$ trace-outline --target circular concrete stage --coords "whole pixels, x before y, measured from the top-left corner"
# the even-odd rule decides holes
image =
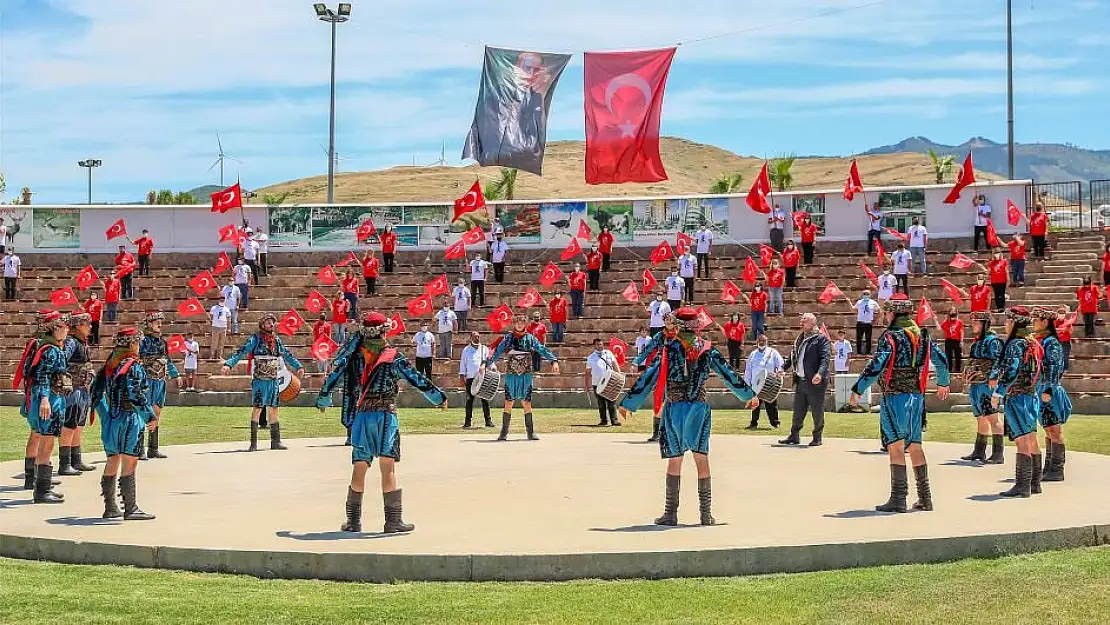
[[[887,462],[872,440],[827,440],[820,449],[778,447],[770,437],[717,435],[713,438],[714,513],[722,526],[699,527],[693,462],[687,461],[678,528],[652,526],[663,505],[664,465],[654,444],[643,443],[641,434],[546,434],[540,442],[493,443],[491,429],[471,434],[407,436],[398,473],[405,495],[405,518],[418,527],[411,535],[384,535],[376,469],[369,475],[362,534],[340,533],[351,451],[332,439],[291,439],[289,451],[242,452],[244,443],[177,446],[166,449],[171,458],[140,464],[139,502],[159,517],[153,522],[102,521],[98,472],[63,479],[64,505],[35,505],[12,477],[22,471],[21,461],[0,464],[0,555],[78,563],[115,563],[149,567],[249,574],[254,576],[354,580],[553,580],[588,578],[711,576],[800,571],[982,557],[1110,542],[1110,500],[1104,496],[1110,457],[1069,453],[1067,483],[1045,485],[1045,494],[1026,500],[999,499],[1012,474],[1013,448],[1005,466],[973,466],[958,460],[967,445],[928,444],[936,512],[893,515],[872,512],[889,495]]]

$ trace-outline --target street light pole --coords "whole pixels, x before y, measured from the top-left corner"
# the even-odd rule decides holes
[[[1013,36],[1012,13],[1012,0],[1007,0],[1007,76],[1008,88],[1007,92],[1008,100],[1008,173],[1011,180],[1015,179],[1015,145],[1014,122],[1014,89],[1013,66]]]
[[[86,159],[78,162],[79,166],[87,169],[87,204],[92,204],[91,197],[92,199],[92,172],[93,168],[98,167],[102,165],[102,161],[97,159]]]
[[[329,23],[331,30],[330,72],[329,125],[328,173],[327,186],[327,204],[334,204],[335,148],[335,120],[336,58],[337,25],[349,21],[352,10],[352,3],[341,2],[336,10],[329,9],[324,3],[314,3],[314,9],[319,20]]]

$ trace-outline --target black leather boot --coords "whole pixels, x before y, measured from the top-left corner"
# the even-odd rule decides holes
[[[891,494],[889,500],[884,504],[874,507],[878,512],[888,512],[903,513],[907,512],[908,481],[906,465],[890,464],[891,482]]]
[[[385,522],[383,530],[386,533],[401,533],[413,531],[416,527],[412,524],[403,523],[402,504],[402,489],[397,490],[383,494],[383,499]]]
[[[81,472],[86,472],[95,471],[96,467],[84,463],[82,457],[82,447],[79,445],[71,448],[71,466]]]
[[[258,437],[259,423],[252,421],[250,425],[250,445],[247,451],[253,452],[258,450],[257,441]]]
[[[977,434],[974,445],[974,449],[972,453],[966,456],[961,457],[962,460],[969,461],[978,461],[983,462],[987,459],[986,454],[987,436],[982,434]]]
[[[1064,481],[1064,466],[1066,454],[1065,444],[1061,443],[1050,443],[1047,457],[1051,463],[1048,469],[1044,471],[1042,478],[1042,482],[1057,482]]]
[[[928,474],[928,465],[913,466],[914,468],[918,500],[913,506],[913,510],[928,511],[933,511],[933,504]]]
[[[1042,489],[1041,484],[1043,468],[1041,463],[1042,459],[1042,454],[1036,454],[1032,456],[1032,460],[1030,466],[1031,471],[1030,488],[1030,494],[1042,494]]]
[[[136,478],[135,474],[119,477],[119,485],[124,504],[123,517],[126,520],[151,520],[155,519],[155,515],[143,512],[137,505]]]
[[[666,474],[665,508],[663,515],[655,520],[655,524],[659,525],[676,526],[678,522],[677,514],[679,503],[681,476]]]
[[[711,487],[711,477],[698,479],[698,491],[699,499],[700,521],[701,525],[706,526],[715,525],[716,521],[711,513],[712,502]]]
[[[71,466],[71,456],[72,448],[64,446],[59,447],[59,465],[58,476],[73,476],[80,475],[80,472]]]
[[[1012,488],[999,494],[1002,497],[1013,497],[1028,498],[1031,494],[1032,468],[1032,457],[1028,455],[1018,453],[1015,465],[1015,482]]]
[[[156,428],[149,433],[148,457],[163,459],[168,457],[159,451],[159,441],[160,427],[154,427]]]
[[[499,436],[497,440],[500,441],[506,441],[508,435],[511,418],[511,413],[505,412],[504,411],[502,425]]]
[[[985,464],[1004,464],[1004,437],[1000,434],[994,434],[991,436],[992,450],[991,456],[984,460]]]
[[[528,440],[539,440],[539,437],[535,434],[534,427],[533,417],[532,413],[526,413],[524,414],[526,432]]]
[[[349,485],[346,502],[346,521],[341,527],[341,531],[348,532],[358,533],[362,531],[361,518],[362,513],[363,493],[354,491]]]
[[[145,426],[140,433],[138,444],[140,453],[138,458],[140,461],[144,461],[148,460],[148,455],[147,451],[146,438],[147,431]]]
[[[101,479],[101,486],[105,509],[102,518],[105,519],[115,519],[123,517],[123,512],[119,509],[117,494],[117,477],[104,475]]]
[[[280,422],[273,422],[270,427],[270,450],[287,450],[288,448],[281,441]]]
[[[36,461],[35,457],[25,457],[24,489],[25,490],[34,490],[35,486],[36,472]]]
[[[35,481],[33,495],[33,499],[34,503],[42,503],[55,504],[64,502],[64,496],[53,491],[52,488],[53,466],[49,464],[44,464],[35,466]]]
[[[484,426],[488,428],[494,427],[494,423],[489,413],[490,412],[484,412]]]
[[[658,442],[660,439],[660,418],[655,417],[657,418],[653,418],[653,432],[651,437],[646,442]]]

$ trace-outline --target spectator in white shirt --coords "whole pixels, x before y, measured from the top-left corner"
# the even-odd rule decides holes
[[[211,333],[210,344],[211,348],[210,357],[213,361],[223,361],[223,350],[228,332],[229,320],[234,319],[233,310],[227,307],[225,303],[219,302],[211,308],[210,313]],[[235,289],[234,285],[230,285],[224,289],[230,288]]]
[[[249,283],[251,279],[252,271],[251,267],[247,265],[244,258],[239,258],[238,263],[233,267],[234,283],[241,293],[241,308],[244,310],[249,310]]]
[[[421,323],[421,329],[416,334],[413,339],[413,343],[415,347],[415,368],[431,380],[432,375],[432,371],[434,348],[436,344],[436,336],[429,331],[429,325],[426,321]]]
[[[869,229],[867,235],[867,255],[873,255],[876,241],[881,245],[882,222],[884,214],[882,209],[878,203],[864,208],[869,219]]]
[[[834,373],[849,373],[850,369],[850,359],[853,352],[852,343],[846,339],[846,333],[842,330],[838,332],[838,340],[833,344],[834,364]]]
[[[869,290],[865,290],[860,299],[853,304],[853,309],[857,314],[856,331],[856,352],[863,356],[871,354],[873,326],[876,314],[880,311],[879,305],[875,300],[871,299]]]
[[[602,383],[608,371],[620,371],[618,363],[614,354],[604,346],[602,339],[596,337],[593,342],[594,351],[587,357],[584,375],[585,390],[588,394],[592,392],[597,403],[600,419],[598,427],[603,427],[608,425],[619,426],[620,422],[617,414],[615,402],[600,395],[598,390],[603,390]]]
[[[695,279],[699,271],[697,257],[688,250],[678,258],[680,274],[685,286],[685,301],[689,303],[694,301],[695,297]]]
[[[775,204],[768,216],[767,221],[770,229],[769,236],[771,245],[777,252],[782,252],[784,248],[784,230],[786,219],[786,214],[779,204]]]
[[[744,377],[749,386],[754,385],[761,372],[766,372],[766,379],[777,379],[780,383],[783,378],[784,360],[780,353],[770,346],[766,334],[760,334],[757,338],[757,347],[750,353],[745,366]],[[780,424],[776,397],[775,401],[767,402],[761,401],[759,406],[753,409],[750,425],[745,429],[752,430],[757,429],[760,411],[764,406],[767,410],[768,418],[772,427],[777,429]]]
[[[920,222],[919,216],[912,219],[912,224],[908,230],[909,240],[909,247],[911,254],[913,265],[922,276],[927,273],[926,260],[926,249],[928,241],[928,234],[927,230]]]
[[[263,277],[268,276],[268,244],[269,238],[267,234],[260,228],[252,239],[257,243],[258,247],[257,253],[260,272]]]
[[[190,331],[185,333],[184,340],[185,351],[184,362],[184,390],[189,391],[196,391],[196,376],[198,365],[198,359],[200,348],[199,343],[195,340],[193,332]]]
[[[666,315],[672,312],[672,306],[666,301],[664,301],[662,294],[656,294],[655,300],[651,302],[649,306],[645,307],[649,313],[650,317],[649,322],[650,333],[653,336],[664,328]]]
[[[988,204],[984,195],[978,195],[973,200],[973,205],[976,210],[974,225],[974,231],[973,250],[978,251],[981,237],[986,243],[987,225],[991,218],[992,207]],[[988,242],[987,248],[990,247]]]
[[[435,316],[435,320],[437,324],[437,352],[436,357],[443,359],[451,359],[453,355],[453,334],[458,330],[457,317],[446,300],[444,302],[442,308]]]
[[[697,251],[697,265],[699,277],[709,278],[709,259],[713,238],[713,233],[709,230],[705,224],[702,224],[695,236]]]
[[[485,283],[488,271],[489,263],[478,255],[470,262],[471,274],[471,285],[470,289],[473,295],[474,300],[474,305],[479,308],[484,307]]]
[[[7,240],[8,228],[3,217],[0,217],[0,255],[4,255],[8,242]]]
[[[681,305],[683,296],[685,295],[685,280],[679,276],[679,269],[672,269],[671,276],[668,277],[665,282],[667,293],[667,302],[672,310],[677,310]]]
[[[252,283],[257,287],[260,269],[257,262],[259,251],[259,244],[250,237],[243,242],[243,258],[249,267],[252,278]]]
[[[883,272],[877,279],[877,297],[881,303],[885,302],[891,298],[895,291],[897,280],[890,272],[889,268],[885,268]]]
[[[242,292],[236,284],[234,276],[229,277],[228,283],[221,291],[223,298],[223,305],[230,311],[231,319],[231,324],[230,328],[232,334],[238,334],[239,328],[239,323],[238,314],[239,304],[242,299]]]
[[[503,235],[498,235],[491,245],[491,259],[494,271],[494,278],[497,283],[503,283],[505,272],[505,257],[509,249],[508,245],[504,240]]]
[[[487,245],[487,260],[492,259],[492,245],[499,235],[504,235],[504,228],[499,217],[494,217],[486,237]]]
[[[459,375],[461,383],[466,392],[465,414],[463,428],[471,428],[475,394],[478,389],[474,387],[474,382],[482,364],[489,358],[490,350],[481,343],[481,335],[476,331],[470,333],[470,343],[463,349],[460,361]],[[495,427],[491,419],[489,401],[481,399],[481,404],[485,427]]]
[[[471,302],[471,291],[466,287],[464,278],[459,277],[457,286],[452,290],[453,307],[457,320],[459,331],[467,331],[467,326],[468,318]]]
[[[651,335],[649,332],[649,328],[645,326],[640,328],[640,332],[635,341],[634,346],[637,356],[642,356],[651,340]],[[637,366],[638,371],[646,371],[646,364],[642,364]]]
[[[900,242],[897,248],[891,256],[891,260],[893,267],[893,272],[897,282],[896,290],[900,290],[908,296],[909,294],[909,275],[912,264],[912,255],[906,248],[904,242]]]
[[[21,260],[15,253],[14,248],[8,247],[5,251],[3,262],[4,292],[4,299],[10,301],[16,299],[17,285],[18,280],[21,275]]]

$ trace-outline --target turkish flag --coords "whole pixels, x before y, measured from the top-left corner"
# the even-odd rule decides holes
[[[693,241],[690,236],[682,232],[676,233],[675,253],[678,255],[683,255],[691,248]]]
[[[892,228],[888,227],[884,227],[884,230],[889,234],[904,242],[909,242],[910,238],[909,234],[904,234]]]
[[[211,273],[214,275],[218,275],[231,269],[232,263],[230,258],[226,252],[222,252],[217,259],[217,262]]]
[[[276,326],[277,332],[288,336],[293,336],[305,323],[303,318],[299,315],[295,309],[290,309],[278,322]]]
[[[461,197],[455,200],[452,222],[456,221],[463,215],[486,207],[486,203],[479,180],[476,179],[470,189]]]
[[[1007,219],[1010,226],[1017,226],[1020,222],[1024,215],[1011,199],[1007,199]]]
[[[809,213],[806,211],[793,211],[791,215],[792,219],[792,223],[795,230],[799,230],[803,227],[805,218],[809,216]]]
[[[546,304],[539,292],[530,286],[516,304],[517,307],[526,309],[535,306],[544,306]]]
[[[121,218],[112,224],[106,231],[106,239],[109,240],[127,235],[125,220]]]
[[[406,306],[409,314],[415,317],[433,314],[433,308],[432,296],[425,294],[407,301]]]
[[[232,208],[242,208],[242,192],[240,184],[238,182],[234,185],[210,195],[212,203],[211,212],[225,213]]]
[[[760,244],[759,250],[761,267],[768,267],[774,258],[775,252],[774,248],[764,244]]]
[[[334,285],[338,282],[338,277],[335,272],[333,267],[331,265],[327,265],[319,270],[318,275],[318,279],[324,284],[329,286]]]
[[[715,323],[715,321],[703,306],[699,306],[696,310],[697,315],[697,319],[699,323],[699,331]]]
[[[731,304],[735,304],[738,298],[741,294],[741,289],[730,280],[726,280],[721,293],[721,299],[724,303]]]
[[[329,303],[328,299],[323,296],[318,290],[314,289],[306,296],[305,307],[309,312],[316,314],[321,312]]]
[[[465,258],[466,255],[465,240],[460,240],[449,246],[445,250],[445,258],[451,260]]]
[[[645,294],[653,291],[658,283],[650,269],[644,269],[642,276],[642,290]]]
[[[877,285],[877,276],[874,271],[863,262],[861,261],[859,265],[868,279],[873,285]]]
[[[956,183],[943,202],[945,204],[955,204],[960,198],[962,190],[976,182],[974,171],[972,152],[969,152],[966,157],[958,179]]]
[[[552,262],[550,260],[541,273],[539,281],[545,287],[550,288],[562,279],[565,274]]]
[[[356,238],[357,242],[361,243],[366,241],[372,237],[378,235],[372,219],[368,219],[359,226],[356,231]]]
[[[875,242],[875,247],[876,259],[877,265],[881,268],[885,267],[886,263],[886,253],[881,241],[877,240]]]
[[[240,237],[240,233],[237,227],[233,223],[222,227],[218,230],[219,238],[219,243],[230,242],[235,242],[237,243]]]
[[[753,284],[758,280],[759,274],[759,270],[750,256],[745,259],[745,267],[740,277],[741,280]]]
[[[187,317],[204,314],[205,310],[200,301],[195,297],[188,300],[181,302],[177,307],[178,314],[183,317]]]
[[[134,263],[128,263],[117,266],[116,273],[116,278],[121,278],[132,273],[136,267]]]
[[[217,286],[217,282],[209,271],[204,270],[189,280],[188,285],[198,296],[204,296],[208,291]]]
[[[767,163],[765,162],[760,172],[754,181],[745,201],[753,211],[764,214],[771,213],[771,208],[767,201],[767,196],[772,192]]]
[[[640,302],[640,296],[636,284],[633,280],[622,292],[621,294],[623,298],[630,302]]]
[[[353,252],[349,252],[348,256],[341,262],[336,264],[337,267],[346,267],[352,264],[360,265],[360,262],[358,258]]]
[[[511,324],[513,316],[512,310],[506,305],[502,305],[494,309],[487,317],[486,321],[490,328],[495,332],[501,332]]]
[[[407,328],[402,317],[398,314],[394,314],[390,319],[391,327],[384,336],[387,338],[398,335],[406,331]]]
[[[77,304],[78,303],[78,299],[71,287],[68,286],[54,291],[50,295],[50,300],[55,307]]]
[[[80,290],[85,290],[92,286],[100,278],[92,265],[88,265],[75,275],[75,280]]]
[[[653,265],[654,266],[674,258],[674,253],[670,245],[667,241],[662,241],[654,248],[649,257]]]
[[[843,196],[846,201],[853,202],[855,193],[862,193],[864,190],[862,181],[859,172],[857,162],[853,159],[847,179]]]
[[[915,320],[918,326],[921,326],[934,317],[934,313],[928,300],[922,297],[917,315]]]
[[[997,234],[993,221],[989,218],[986,222],[986,241],[989,246],[994,247],[1002,246]]]
[[[563,251],[561,255],[561,260],[565,261],[570,260],[583,253],[577,238],[572,238],[567,246]]]
[[[586,132],[585,177],[587,184],[607,184],[631,182],[656,182],[668,179],[659,151],[660,122],[667,75],[677,48],[658,50],[606,53],[584,53],[585,128]]]
[[[578,231],[576,237],[584,240],[589,241],[592,237],[592,231],[588,224],[587,224],[585,220],[580,220]]]
[[[167,349],[167,353],[170,354],[182,353],[186,351],[185,341],[183,336],[179,334],[174,334],[166,340]]]
[[[446,274],[442,274],[424,285],[424,292],[430,296],[436,296],[446,294],[448,291],[448,282]]]
[[[330,360],[334,356],[337,351],[339,346],[329,336],[320,336],[311,346],[311,352],[314,359],[322,361]]]
[[[613,353],[617,361],[619,367],[622,369],[626,366],[627,360],[627,356],[629,345],[623,341],[616,337],[611,337],[608,346],[609,351]]]
[[[839,287],[834,282],[830,281],[823,290],[818,299],[823,304],[828,305],[836,298],[845,296]]]
[[[957,252],[949,265],[950,267],[962,270],[966,270],[972,267],[976,263],[972,259],[962,254]]]
[[[484,232],[480,226],[476,226],[462,234],[462,240],[465,245],[473,245],[482,242],[485,238]]]
[[[961,291],[956,285],[949,281],[942,278],[940,281],[943,289],[952,301],[958,306],[962,305],[964,302]]]

